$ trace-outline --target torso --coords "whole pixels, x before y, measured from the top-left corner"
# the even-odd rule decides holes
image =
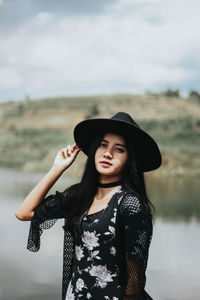
[[[115,235],[116,227],[116,219],[117,209],[123,195],[121,189],[115,190],[116,192],[114,197],[112,197],[105,208],[97,212],[84,217],[81,224],[82,232],[81,236],[75,243],[75,253],[73,265],[73,272],[68,287],[65,300],[91,299],[100,300],[107,299],[118,300],[122,300],[122,289],[119,277],[119,269],[116,252],[117,250],[117,243]]]

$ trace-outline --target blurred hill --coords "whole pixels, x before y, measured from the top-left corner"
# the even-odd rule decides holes
[[[20,169],[25,172],[34,171],[47,171],[51,166],[55,156],[58,150],[68,144],[73,143],[73,128],[80,121],[84,119],[96,117],[110,117],[118,111],[124,111],[129,113],[135,121],[155,139],[158,144],[162,154],[163,160],[161,168],[150,173],[156,176],[200,176],[200,137],[200,104],[199,99],[193,98],[187,98],[149,94],[141,96],[125,94],[127,95],[96,96],[86,97],[66,97],[31,100],[27,98],[23,101],[17,102],[9,102],[0,104],[0,166]],[[80,153],[76,161],[67,172],[73,176],[80,176],[86,157],[83,153]]]

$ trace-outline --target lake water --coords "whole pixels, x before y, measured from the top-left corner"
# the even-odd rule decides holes
[[[199,261],[200,245],[200,224],[199,219],[200,207],[199,202],[200,188],[198,179],[183,179],[179,178],[161,179],[148,179],[147,186],[151,200],[156,208],[154,232],[149,254],[146,289],[154,300],[200,300],[200,265]],[[1,206],[0,215],[0,236],[1,240],[0,255],[0,300],[61,300],[62,262],[63,238],[63,220],[59,220],[51,230],[46,230],[42,237],[41,250],[36,253],[29,252],[26,248],[29,226],[30,222],[21,222],[15,218],[15,212],[29,190],[42,178],[42,174],[26,174],[8,170],[0,169],[0,202]],[[58,190],[62,190],[75,180],[64,177],[55,185],[51,192]]]

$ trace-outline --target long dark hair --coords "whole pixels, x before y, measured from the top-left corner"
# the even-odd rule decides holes
[[[91,146],[89,151],[88,158],[86,162],[83,174],[80,183],[70,186],[66,191],[65,211],[66,221],[64,227],[63,225],[64,230],[69,230],[75,238],[79,238],[81,231],[80,225],[86,211],[88,210],[92,203],[97,190],[99,175],[95,167],[94,158],[95,160],[95,154],[105,133],[104,131],[100,136],[96,137]],[[123,167],[122,172],[122,187],[135,192],[139,194],[143,202],[146,207],[148,212],[152,221],[153,214],[155,210],[147,195],[146,190],[145,182],[143,173],[138,166],[138,162],[134,148],[134,143],[128,138],[123,134],[121,134],[125,141],[125,143],[128,153],[128,157],[126,162]],[[69,193],[70,197],[67,197],[67,190]],[[119,134],[121,133],[117,132],[113,132]]]

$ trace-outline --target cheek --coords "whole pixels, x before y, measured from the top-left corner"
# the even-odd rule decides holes
[[[125,155],[119,159],[119,167],[122,168],[123,168],[123,167],[127,160],[128,156],[126,155]]]
[[[95,163],[96,164],[99,157],[100,157],[101,153],[101,152],[98,148],[97,151],[96,151],[94,159]]]
[[[97,160],[97,154],[96,152],[94,159],[95,166],[96,166]]]

